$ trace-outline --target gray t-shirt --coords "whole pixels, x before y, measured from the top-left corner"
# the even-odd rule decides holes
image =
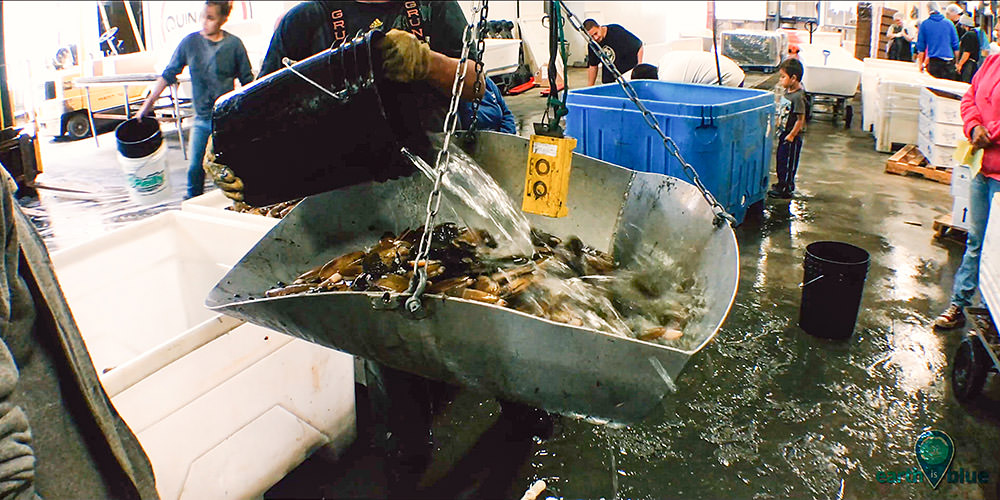
[[[799,114],[805,115],[806,111],[806,100],[804,91],[801,87],[793,92],[787,92],[781,96],[779,103],[778,115],[779,117],[777,130],[779,139],[783,140],[792,129],[797,121]],[[797,136],[802,137],[805,132],[804,127]]]
[[[190,67],[195,112],[199,119],[211,119],[212,111],[216,98],[234,89],[234,79],[238,78],[243,85],[249,84],[253,79],[250,62],[245,47],[239,38],[223,30],[224,37],[218,42],[209,41],[199,32],[191,33],[181,41],[161,76],[170,84],[176,83],[176,77],[183,69],[185,65]]]

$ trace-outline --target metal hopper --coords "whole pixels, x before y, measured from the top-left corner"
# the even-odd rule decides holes
[[[429,378],[482,390],[494,395],[564,414],[581,415],[625,423],[644,418],[670,390],[688,359],[710,341],[726,317],[737,291],[739,264],[735,234],[728,225],[713,225],[714,213],[696,188],[673,177],[632,171],[576,153],[569,187],[569,216],[557,219],[528,215],[531,225],[560,237],[575,235],[594,248],[609,250],[626,268],[636,254],[652,247],[664,250],[706,283],[708,312],[685,328],[684,335],[702,339],[694,349],[687,351],[545,320],[505,308],[472,301],[428,295],[424,299],[425,318],[415,319],[403,310],[401,297],[368,292],[333,292],[264,298],[263,291],[335,256],[375,244],[383,232],[422,226],[431,183],[418,173],[406,178],[349,187],[307,198],[254,247],[212,290],[206,302],[212,309],[301,338]],[[527,139],[483,131],[468,153],[516,200],[520,199],[528,148]],[[437,220],[448,220],[443,210]]]

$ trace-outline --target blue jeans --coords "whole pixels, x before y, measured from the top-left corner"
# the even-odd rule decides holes
[[[206,149],[208,139],[212,131],[212,124],[210,119],[204,119],[196,117],[191,132],[190,137],[189,154],[190,162],[187,173],[187,193],[186,198],[194,197],[203,194],[205,175],[202,164]]]
[[[961,265],[956,272],[951,302],[964,308],[970,306],[979,284],[979,271],[980,257],[983,241],[988,220],[991,200],[996,193],[1000,192],[1000,181],[979,174],[971,180],[969,195],[969,228],[966,243],[966,248]]]
[[[779,144],[776,151],[776,170],[778,189],[793,192],[795,191],[795,177],[797,172],[800,154],[803,143],[802,135],[799,135],[791,142],[786,141],[783,137],[779,139]]]

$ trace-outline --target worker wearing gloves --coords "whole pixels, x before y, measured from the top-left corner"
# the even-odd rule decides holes
[[[401,99],[410,99],[426,112],[419,116],[422,130],[434,132],[441,130],[462,48],[462,34],[466,24],[465,17],[457,3],[451,2],[306,2],[298,5],[285,14],[275,31],[260,71],[259,76],[281,69],[284,58],[299,61],[333,46],[338,46],[358,33],[371,29],[392,27],[381,41],[384,75],[389,80],[412,84]],[[210,140],[203,167],[228,198],[243,202],[243,183],[230,169],[218,163]],[[468,60],[465,69],[465,82],[461,90],[461,100],[468,101],[482,95],[486,87],[481,75],[477,93],[475,66]]]
[[[14,183],[4,169],[0,167],[0,241],[3,245],[0,261],[0,365],[0,498],[84,498],[151,499],[157,497],[151,466],[138,441],[113,408],[98,378],[86,347],[58,285],[45,246],[31,222],[21,213],[12,197]]]
[[[442,131],[462,48],[462,36],[467,23],[457,2],[442,2],[308,2],[297,5],[282,18],[272,38],[259,75],[264,76],[285,66],[285,58],[299,61],[354,38],[356,34],[379,28],[386,32],[375,47],[382,52],[384,78],[409,85],[393,85],[393,98],[414,104],[419,113],[420,129],[433,133]],[[430,459],[432,402],[432,386],[421,377],[366,360],[365,375],[375,421],[375,439],[385,449],[386,473],[390,497],[412,497]],[[203,166],[226,196],[237,201],[243,201],[243,183],[230,168],[218,163],[210,143]],[[471,53],[464,67],[465,80],[460,92],[461,100],[471,101],[488,88],[481,74],[478,84]],[[373,169],[368,180],[380,179],[385,172]],[[344,184],[360,181],[357,177],[350,177]]]

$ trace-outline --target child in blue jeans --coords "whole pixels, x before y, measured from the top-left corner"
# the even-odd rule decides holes
[[[790,199],[795,189],[795,177],[797,170],[803,141],[802,136],[804,132],[807,101],[801,82],[804,68],[797,59],[787,59],[779,65],[779,85],[786,90],[779,103],[777,131],[779,142],[776,154],[776,166],[777,182],[772,185],[768,195],[775,198]]]

